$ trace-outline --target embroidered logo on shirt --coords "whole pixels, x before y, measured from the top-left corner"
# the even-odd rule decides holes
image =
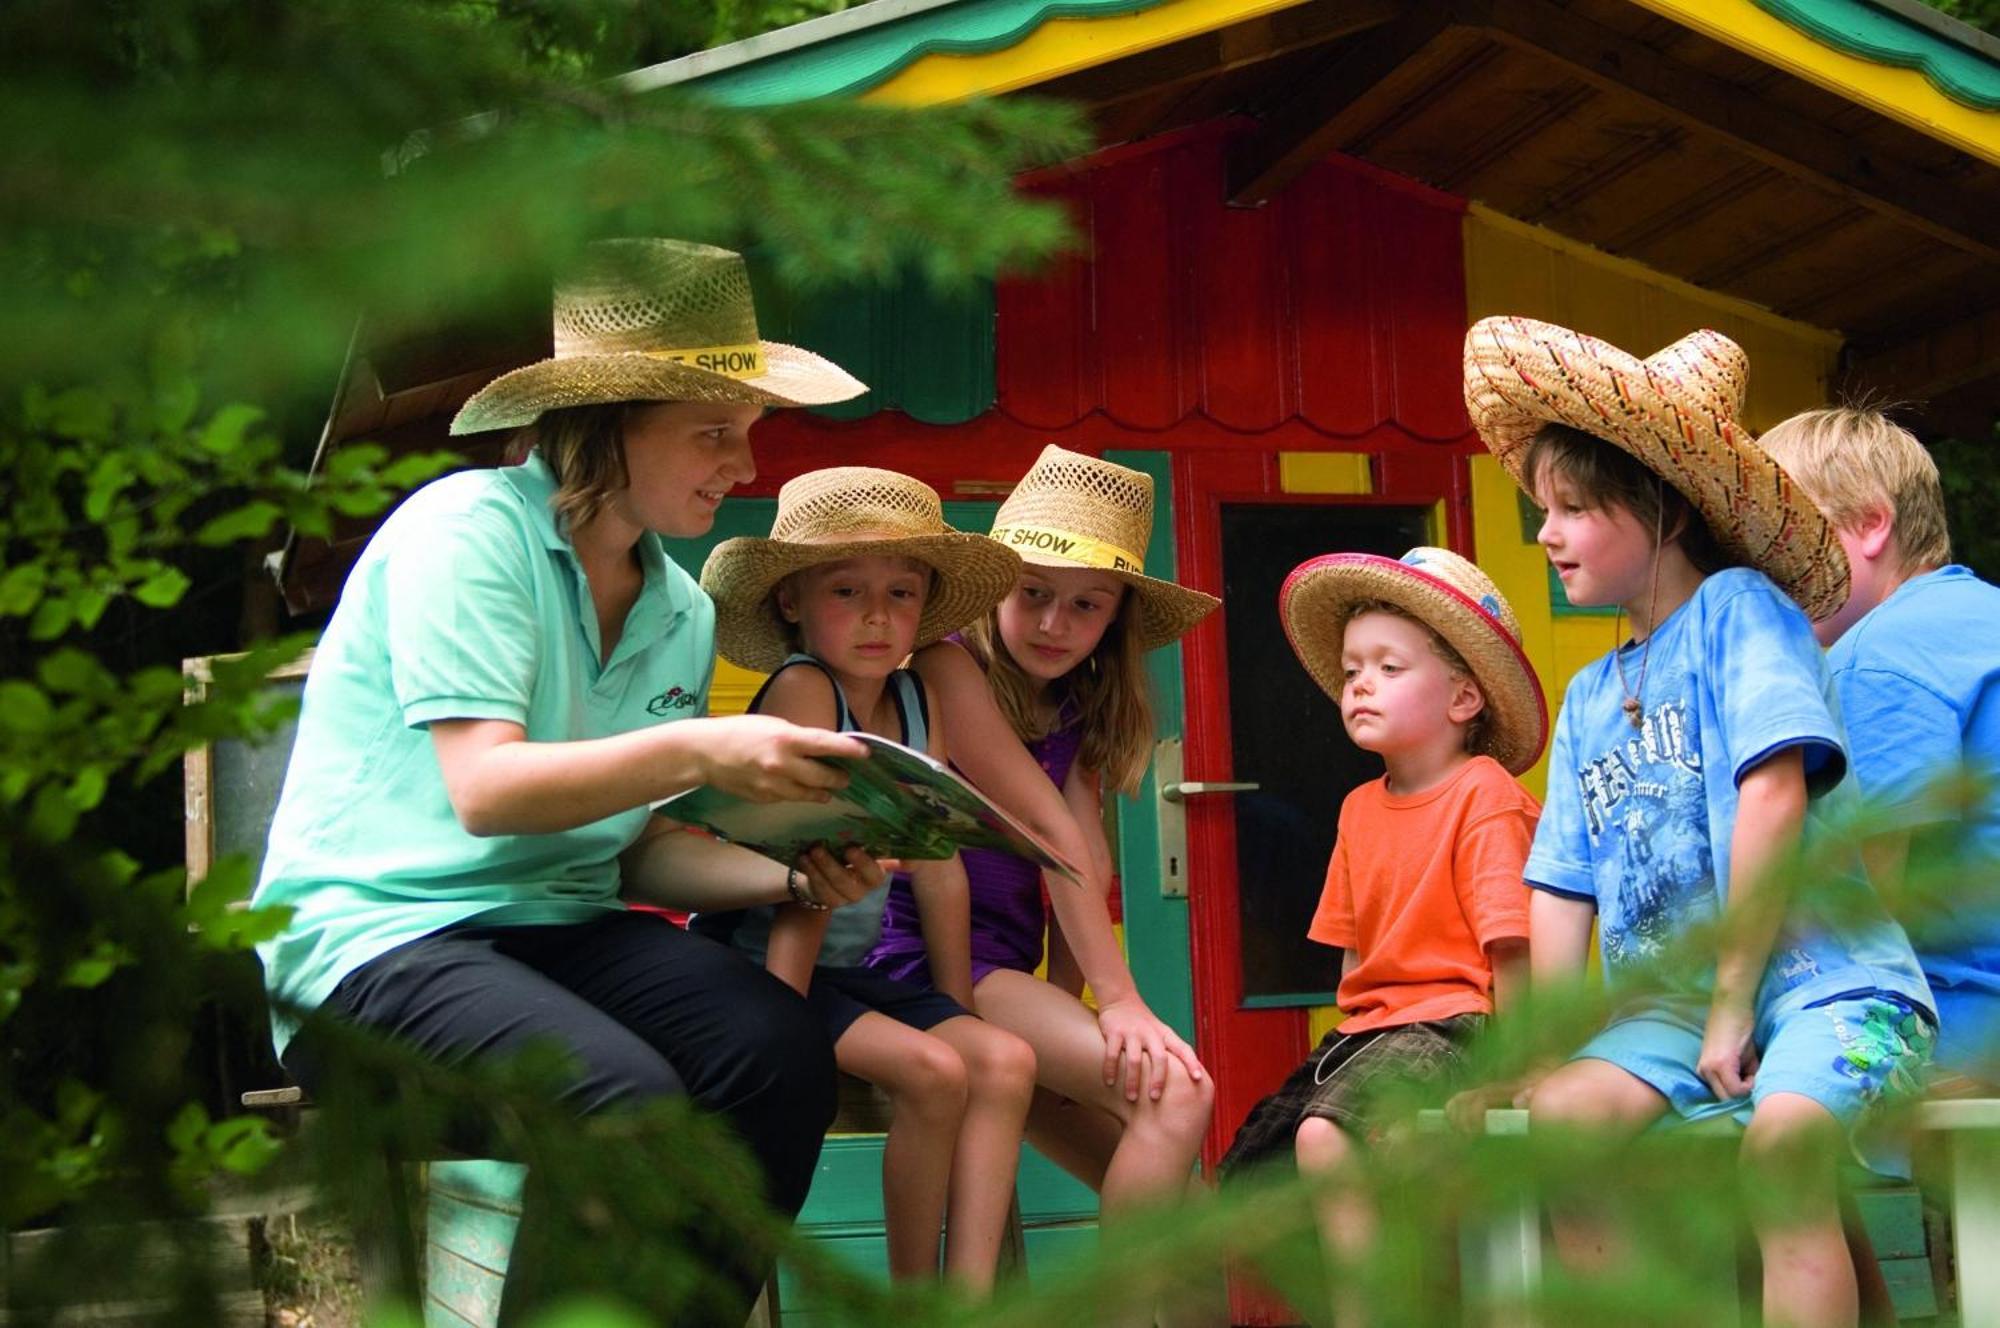
[[[670,688],[665,692],[649,700],[646,705],[647,713],[657,716],[665,716],[672,712],[691,708],[698,704],[698,694],[684,689],[677,685]]]

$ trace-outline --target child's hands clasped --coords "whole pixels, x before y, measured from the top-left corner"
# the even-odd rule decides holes
[[[1718,999],[1711,1006],[1696,1070],[1720,1101],[1727,1101],[1747,1097],[1751,1092],[1759,1062],[1759,1055],[1753,1041],[1754,1015],[1752,1010],[1735,1002]]]
[[[1140,998],[1135,995],[1100,1005],[1097,1018],[1104,1043],[1103,1081],[1108,1085],[1117,1086],[1122,1070],[1124,1095],[1128,1101],[1138,1102],[1142,1073],[1149,1076],[1147,1091],[1151,1100],[1160,1100],[1166,1088],[1168,1056],[1180,1061],[1191,1078],[1199,1082],[1206,1074],[1193,1049],[1170,1027],[1153,1014]]]

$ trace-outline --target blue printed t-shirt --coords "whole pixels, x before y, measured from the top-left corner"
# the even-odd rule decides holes
[[[549,508],[556,481],[539,457],[518,466],[450,475],[413,494],[377,531],[352,571],[310,669],[294,747],[254,903],[295,909],[286,932],[259,947],[270,992],[301,1011],[319,1006],[347,972],[404,943],[468,921],[515,925],[584,921],[620,906],[618,854],[636,839],[651,813],[643,806],[561,833],[475,837],[461,827],[450,804],[427,725],[447,719],[496,719],[521,724],[530,741],[591,740],[704,713],[713,665],[713,604],[649,533],[636,546],[645,580],[611,658],[603,667],[597,619],[583,571]],[[274,1008],[274,1039],[281,1053],[297,1023]]]
[[[1861,794],[1914,830],[1935,816],[1914,805],[1927,783],[1960,767],[1989,780],[2000,778],[2000,590],[1962,566],[1950,565],[1909,580],[1853,625],[1828,652],[1827,659],[1848,729],[1851,764]],[[1928,977],[1939,986],[2000,991],[2000,909],[1990,900],[1953,918],[1951,940],[1919,954]],[[2000,786],[1991,788],[1982,812],[1962,825],[1958,849],[1989,869],[1969,871],[1968,878],[1991,881],[2000,857]]]
[[[1629,644],[1581,670],[1566,691],[1551,751],[1548,796],[1524,874],[1533,887],[1595,903],[1605,972],[1613,988],[1648,989],[1647,969],[1690,928],[1715,922],[1725,901],[1740,779],[1765,758],[1801,746],[1811,800],[1806,833],[1812,836],[1853,792],[1826,669],[1804,614],[1759,571],[1734,567],[1706,578],[1689,601],[1658,625],[1644,663],[1643,726],[1635,731],[1625,714],[1616,656],[1622,652],[1625,677],[1637,687],[1644,646]],[[1756,1001],[1759,1021],[1844,993],[1872,988],[1897,993],[1928,1009],[1931,998],[1902,929],[1885,916],[1858,868],[1794,904],[1776,943]],[[1713,953],[1698,974],[1665,974],[1686,999],[1704,1001],[1713,979]],[[1818,921],[1819,904],[1865,920],[1835,929]]]

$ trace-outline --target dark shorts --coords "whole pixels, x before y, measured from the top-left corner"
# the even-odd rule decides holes
[[[1292,1157],[1293,1139],[1300,1123],[1308,1117],[1328,1118],[1350,1133],[1366,1140],[1389,1122],[1383,1119],[1384,1097],[1393,1090],[1402,1090],[1397,1099],[1407,1106],[1410,1089],[1418,1090],[1426,1105],[1439,1105],[1458,1087],[1468,1047],[1486,1023],[1487,1015],[1465,1014],[1438,1021],[1400,1025],[1348,1035],[1335,1028],[1280,1088],[1253,1107],[1218,1168],[1224,1179],[1263,1162]]]
[[[970,1015],[955,999],[937,990],[902,981],[866,967],[819,966],[814,969],[806,1004],[821,1018],[829,1036],[836,1042],[863,1013],[878,1012],[922,1032],[950,1019]]]

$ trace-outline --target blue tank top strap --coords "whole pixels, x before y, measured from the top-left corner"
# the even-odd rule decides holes
[[[925,754],[929,754],[927,703],[927,695],[921,679],[912,669],[897,669],[890,677],[903,735],[902,744]]]
[[[807,665],[821,672],[831,684],[836,705],[836,732],[854,732],[857,727],[838,681],[824,663],[807,653],[795,652],[782,661],[760,687],[747,707],[746,713],[753,714],[761,713],[761,708],[766,694],[779,675],[795,665]]]

